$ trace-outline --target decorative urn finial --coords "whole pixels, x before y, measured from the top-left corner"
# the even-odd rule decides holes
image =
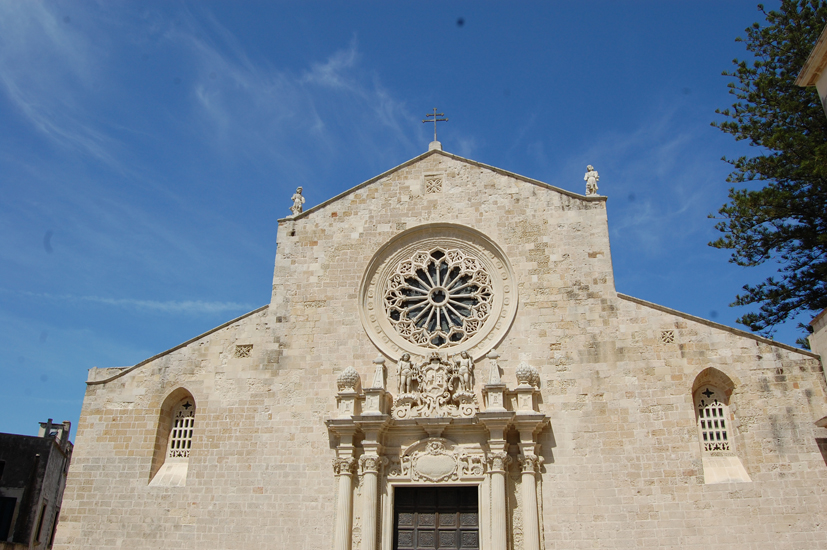
[[[359,375],[355,368],[351,366],[349,366],[341,372],[337,378],[337,385],[340,392],[349,391],[355,391],[359,381]]]

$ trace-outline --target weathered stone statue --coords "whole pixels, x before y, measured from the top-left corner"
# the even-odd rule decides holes
[[[414,367],[410,360],[410,356],[408,353],[404,353],[397,365],[398,391],[401,394],[406,394],[411,393],[412,387],[412,381],[414,374]]]
[[[303,204],[305,203],[305,199],[302,195],[302,187],[298,187],[295,193],[291,198],[293,202],[291,209],[292,215],[295,216],[301,214],[303,210]]]
[[[586,175],[585,173],[584,179],[586,182],[586,196],[593,196],[597,195],[599,176],[597,171],[593,167],[592,165],[588,165]]]
[[[455,359],[456,371],[459,383],[459,390],[465,392],[473,392],[473,385],[472,381],[473,377],[474,364],[472,359],[469,355],[467,351],[462,351],[459,359]]]

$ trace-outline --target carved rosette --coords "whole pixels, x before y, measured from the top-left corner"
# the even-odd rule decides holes
[[[512,460],[508,453],[503,452],[488,453],[488,459],[489,473],[505,473]]]
[[[388,459],[380,456],[364,456],[364,455],[359,458],[359,466],[360,474],[365,475],[363,474],[370,473],[379,474],[384,466],[388,463]]]
[[[334,472],[336,476],[347,475],[351,475],[355,474],[357,461],[353,458],[335,458],[333,461],[333,466]]]
[[[527,454],[519,457],[519,462],[523,473],[535,473],[539,472],[540,466],[542,465],[543,461],[542,457],[532,454]]]
[[[359,315],[368,336],[386,356],[398,356],[405,352],[421,356],[432,350],[442,350],[457,354],[466,351],[477,361],[504,337],[517,312],[518,294],[513,270],[503,250],[484,235],[465,226],[443,223],[430,223],[401,233],[384,245],[370,261],[359,289]]]

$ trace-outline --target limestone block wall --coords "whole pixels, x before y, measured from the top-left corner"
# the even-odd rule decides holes
[[[827,433],[813,424],[825,411],[825,393],[821,365],[814,357],[737,334],[685,316],[678,316],[623,297],[615,302],[618,318],[602,335],[563,345],[542,368],[544,402],[540,409],[551,417],[552,430],[546,434],[547,461],[543,478],[546,540],[559,541],[549,548],[704,548],[712,542],[734,548],[813,548],[823,544],[826,532],[821,516],[827,502],[827,466],[816,441]],[[705,485],[692,393],[694,378],[708,366],[721,370],[736,383],[731,400],[736,451],[753,482]],[[665,330],[673,330],[674,342],[665,344],[660,337]]]
[[[335,416],[336,376],[350,365],[369,381],[378,351],[361,325],[357,306],[360,282],[377,250],[401,233],[424,224],[448,222],[476,229],[502,248],[513,268],[520,301],[515,318],[497,347],[505,381],[513,387],[517,364],[525,361],[541,370],[540,410],[553,420],[543,434],[542,514],[545,548],[706,548],[710,540],[740,548],[804,548],[825,540],[823,510],[827,509],[827,466],[815,440],[827,434],[812,423],[827,414],[823,371],[816,357],[617,294],[614,288],[604,197],[586,198],[435,150],[292,218],[280,221],[271,304],[133,368],[91,370],[55,547],[97,549],[128,546],[134,550],[186,545],[207,549],[262,548],[318,549],[332,547],[336,490],[331,437],[323,421]],[[709,366],[721,370],[735,382],[732,405],[738,454],[752,483],[705,485],[691,392],[696,375]],[[196,402],[195,430],[185,487],[148,487],[161,405],[178,387],[188,390]],[[397,389],[392,357],[388,357],[390,391]],[[426,177],[441,176],[440,190],[428,189]],[[248,358],[235,355],[239,346],[253,345]],[[664,330],[673,330],[673,342],[663,343]],[[478,373],[486,372],[485,359],[478,361]],[[515,514],[520,499],[511,494]]]

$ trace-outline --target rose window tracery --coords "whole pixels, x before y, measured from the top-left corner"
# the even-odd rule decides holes
[[[408,341],[419,346],[434,348],[447,348],[461,343],[474,335],[484,324],[492,310],[494,295],[491,278],[484,266],[478,259],[458,249],[435,248],[429,251],[418,250],[412,256],[399,262],[389,279],[384,297],[385,311],[388,319],[398,334]]]

